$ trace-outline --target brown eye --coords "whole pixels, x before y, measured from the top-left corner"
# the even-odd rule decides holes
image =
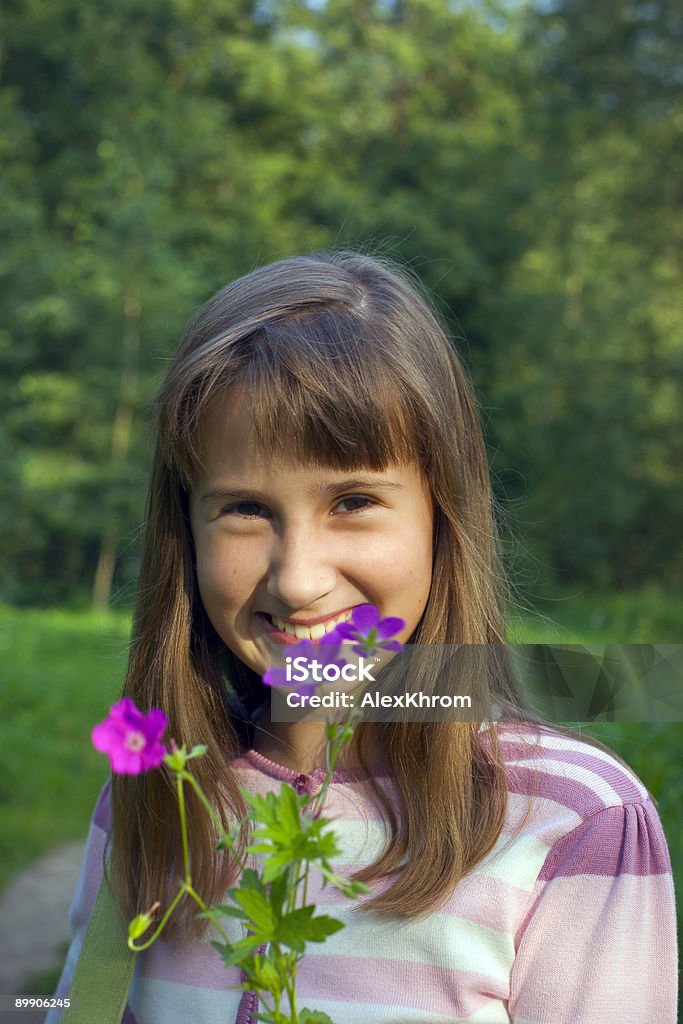
[[[265,507],[256,502],[241,502],[227,506],[221,510],[221,515],[234,515],[242,518],[251,519],[263,518],[257,512],[269,512]]]
[[[369,497],[361,495],[353,495],[341,499],[337,504],[337,508],[341,505],[350,503],[353,507],[346,510],[341,510],[348,513],[361,512],[368,510],[377,504],[375,500]]]

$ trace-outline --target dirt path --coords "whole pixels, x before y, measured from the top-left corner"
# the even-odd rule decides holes
[[[56,848],[33,863],[13,879],[0,895],[0,993],[16,995],[25,990],[26,983],[36,975],[60,965],[63,959],[62,946],[68,938],[68,911],[73,894],[84,846],[83,842],[73,842]],[[43,1019],[44,1013],[36,1015],[28,1011],[0,1013],[1,1024],[32,1024]]]

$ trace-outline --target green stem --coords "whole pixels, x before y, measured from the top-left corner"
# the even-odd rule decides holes
[[[305,906],[307,903],[307,896],[309,876],[310,863],[306,863],[305,871],[303,877],[303,897],[302,906]]]
[[[181,834],[183,854],[183,862],[186,886],[189,886],[191,881],[189,858],[189,851],[187,831],[186,811],[185,807],[183,787],[183,775],[186,773],[179,773],[176,778],[178,797],[179,811],[181,826]]]
[[[136,953],[148,949],[161,933],[167,922],[171,914],[187,890],[185,885],[182,885],[172,903],[167,910],[157,928],[151,937],[144,943],[140,945],[136,945],[134,941],[129,938],[128,943],[129,948]]]
[[[310,805],[313,813],[317,813],[323,806],[332,777],[337,760],[343,749],[350,740],[351,736],[345,739],[337,738],[333,741],[327,741],[325,750],[326,766],[326,772],[323,784],[320,790],[313,798]],[[357,720],[361,717],[357,710],[354,715],[354,708],[349,716],[349,723],[355,725],[354,719]]]
[[[289,957],[282,956],[278,946],[277,951],[280,970],[279,973],[282,978],[289,1003],[290,1010],[289,1019],[286,1024],[298,1024],[298,1015],[296,1005],[296,972],[297,962],[295,957],[292,963],[289,962]],[[279,1011],[279,1001],[278,1003],[278,1013]]]
[[[189,782],[220,834],[221,838],[226,839],[231,838],[224,828],[221,820],[209,802],[196,779],[187,771],[183,771],[182,776],[185,781]],[[241,860],[235,855],[234,851],[231,846],[231,852],[236,863],[240,871],[244,869],[247,857],[246,852]]]
[[[288,913],[296,909],[296,900],[299,882],[299,871],[302,861],[296,861],[288,867],[287,876],[287,911]]]
[[[229,942],[229,938],[216,916],[196,892],[190,884],[186,882],[185,890],[189,896],[195,900],[207,917],[214,925],[224,941]]]
[[[150,939],[140,945],[136,945],[132,939],[128,941],[129,948],[135,952],[143,951],[151,946],[163,930],[172,913],[184,895],[188,894],[200,907],[202,911],[207,912],[208,907],[192,886],[191,882],[186,812],[183,787],[183,780],[188,779],[194,786],[195,780],[187,773],[183,772],[177,774],[176,778],[181,829],[181,836],[183,855],[184,881],[173,901],[165,913],[160,923]],[[219,923],[214,914],[209,913],[209,918],[225,941],[229,941],[227,934]]]
[[[202,790],[199,784],[192,774],[184,770],[181,774],[183,779],[189,782],[209,815],[212,821],[216,826],[224,837],[226,836],[221,820],[209,802]]]

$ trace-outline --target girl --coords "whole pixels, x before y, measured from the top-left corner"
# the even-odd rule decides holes
[[[505,656],[501,582],[485,448],[470,385],[456,354],[425,297],[403,271],[367,256],[339,254],[288,259],[255,271],[218,292],[191,321],[161,389],[142,569],[125,691],[141,708],[162,707],[178,742],[209,744],[209,754],[193,763],[200,783],[228,827],[246,814],[239,784],[261,793],[289,782],[300,792],[316,793],[322,782],[323,723],[271,721],[268,692],[260,680],[277,646],[322,635],[363,603],[406,621],[398,640],[411,645],[460,644],[495,645],[497,670],[490,688],[498,722],[362,723],[328,792],[324,814],[335,819],[344,873],[369,883],[371,893],[356,904],[325,888],[311,894],[347,926],[304,958],[297,980],[302,1004],[328,1013],[336,1024],[541,1024],[674,1024],[676,999],[674,899],[669,856],[657,813],[645,786],[606,747],[534,720],[517,695]],[[136,777],[114,777],[98,799],[71,920],[74,939],[57,995],[67,995],[109,845],[112,887],[128,917],[174,896],[180,853],[175,795],[163,770]],[[236,988],[240,972],[225,969],[190,904],[158,942],[137,958],[124,1021],[142,1024],[247,1022],[255,1009]],[[188,793],[193,884],[207,902],[218,902],[236,874],[229,855],[215,853],[215,835],[205,811]]]

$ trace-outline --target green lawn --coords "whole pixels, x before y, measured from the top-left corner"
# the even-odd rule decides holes
[[[89,735],[92,725],[103,717],[120,690],[124,669],[129,620],[125,615],[9,608],[0,606],[0,803],[3,825],[0,835],[0,885],[36,856],[60,842],[83,836],[97,795],[108,774],[108,763],[91,746]]]
[[[18,609],[0,606],[0,660],[3,683],[0,692],[0,801],[4,826],[0,835],[0,887],[22,866],[57,843],[84,835],[97,793],[107,776],[107,761],[91,747],[89,736],[92,725],[104,716],[109,705],[117,698],[124,672],[129,619],[125,613],[96,614],[88,612]],[[545,619],[519,616],[513,623],[510,638],[518,642],[678,642],[683,614],[683,601],[654,590],[635,596],[573,596],[544,605]],[[683,829],[680,824],[680,808],[683,803],[683,774],[680,769],[683,746],[683,724],[605,724],[581,727],[613,748],[631,765],[657,799],[680,889],[683,878]]]

